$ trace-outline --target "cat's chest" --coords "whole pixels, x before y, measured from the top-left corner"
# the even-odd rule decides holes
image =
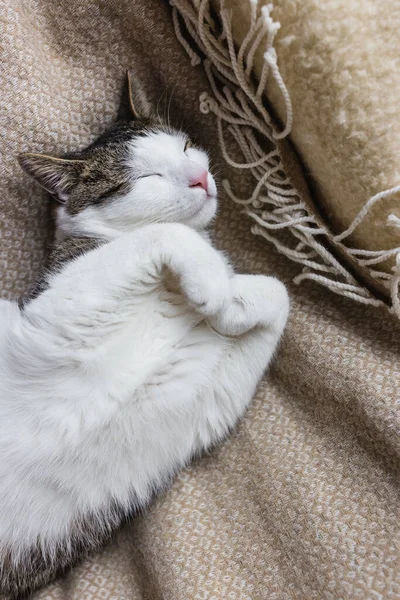
[[[158,396],[167,393],[167,387],[173,385],[180,387],[193,376],[195,371],[204,372],[203,365],[213,353],[209,350],[215,343],[215,335],[207,325],[202,316],[191,308],[181,294],[163,286],[149,294],[143,295],[139,302],[136,298],[133,309],[126,311],[122,320],[120,315],[109,314],[110,322],[115,318],[119,321],[116,329],[105,324],[104,331],[111,330],[111,335],[105,335],[101,344],[95,348],[88,348],[88,366],[92,367],[89,379],[89,387],[94,385],[99,395],[117,399],[121,402],[130,402],[132,397],[142,397],[144,389],[147,395],[152,395],[156,387]]]
[[[108,348],[104,360],[88,382],[87,390],[84,385],[81,390],[85,398],[93,398],[90,404],[83,399],[80,413],[75,416],[85,431],[85,439],[101,440],[104,431],[113,431],[113,439],[118,439],[126,449],[139,437],[140,423],[146,423],[156,431],[161,414],[163,422],[169,423],[168,429],[172,431],[180,423],[192,418],[195,411],[202,406],[197,403],[202,391],[212,385],[214,374],[224,352],[225,345],[198,315],[186,310],[181,312],[174,305],[153,301],[153,306],[146,306],[146,314],[140,314],[127,325],[123,337],[116,339],[114,348]]]

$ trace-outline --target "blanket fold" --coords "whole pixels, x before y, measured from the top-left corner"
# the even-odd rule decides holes
[[[181,473],[172,486],[145,513],[125,525],[108,546],[34,597],[38,600],[194,600],[204,598],[247,600],[397,599],[400,595],[400,536],[399,459],[400,445],[399,382],[400,322],[386,311],[363,305],[312,284],[293,285],[299,267],[259,236],[253,236],[243,210],[222,193],[220,210],[215,229],[216,244],[228,252],[239,272],[275,274],[288,285],[292,304],[288,328],[272,368],[263,381],[247,414],[229,439]],[[21,173],[15,157],[21,151],[64,151],[84,146],[115,120],[124,73],[130,66],[137,72],[159,112],[169,111],[171,123],[188,129],[191,135],[209,150],[220,181],[227,179],[236,197],[251,197],[255,178],[245,170],[228,165],[221,151],[215,113],[199,111],[199,98],[205,92],[211,99],[214,93],[202,65],[188,55],[175,34],[172,9],[162,0],[71,0],[66,4],[45,0],[4,0],[0,9],[2,31],[0,116],[1,128],[0,278],[2,297],[16,297],[32,284],[41,265],[53,230],[46,196]],[[234,138],[226,136],[226,150],[235,162],[244,162]]]

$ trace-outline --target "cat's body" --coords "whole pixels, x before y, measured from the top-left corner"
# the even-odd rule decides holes
[[[157,181],[151,182],[158,205],[152,211],[149,191],[137,185],[154,174],[135,175],[129,191],[113,193],[104,205],[89,200],[77,210],[68,206],[75,192],[70,179],[62,176],[41,158],[25,158],[25,167],[65,203],[58,215],[59,234],[73,249],[74,260],[60,260],[34,298],[22,305],[0,302],[0,598],[12,598],[43,584],[109,535],[125,517],[144,505],[190,458],[221,440],[244,412],[275,349],[288,317],[288,298],[283,284],[271,277],[235,275],[225,258],[213,248],[204,229],[216,210],[216,193],[205,155],[198,150],[187,151],[183,134],[158,131],[138,137],[135,129],[134,144],[125,144],[124,167],[139,169],[139,156],[157,165]],[[137,197],[145,201],[148,208],[137,206]],[[63,161],[85,162],[84,156]],[[175,206],[171,210],[171,198],[179,196]]]

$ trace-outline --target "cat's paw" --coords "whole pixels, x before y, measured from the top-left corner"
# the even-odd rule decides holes
[[[231,281],[232,301],[210,320],[212,327],[221,334],[235,336],[240,335],[256,327],[267,327],[281,333],[285,326],[289,311],[289,298],[285,287],[280,281],[273,277],[249,275],[236,275]]]
[[[231,274],[228,267],[221,254],[212,247],[210,243],[193,230],[182,224],[162,225],[162,252],[166,265],[179,280],[180,290],[192,308],[207,317],[215,314],[228,304],[231,298],[230,283]]]
[[[205,316],[212,316],[223,310],[226,305],[230,302],[231,296],[231,285],[227,270],[221,259],[221,264],[213,265],[213,268],[200,268],[195,272],[186,275],[182,278],[181,283],[183,291],[190,305],[197,311]]]

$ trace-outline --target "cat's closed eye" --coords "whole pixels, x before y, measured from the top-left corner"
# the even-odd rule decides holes
[[[158,177],[163,177],[163,175],[159,173],[147,173],[149,174],[145,174],[137,176],[137,179],[141,179],[155,176]]]
[[[187,152],[185,151],[193,146],[193,145],[191,141],[189,140],[187,140],[184,147],[184,152]]]

